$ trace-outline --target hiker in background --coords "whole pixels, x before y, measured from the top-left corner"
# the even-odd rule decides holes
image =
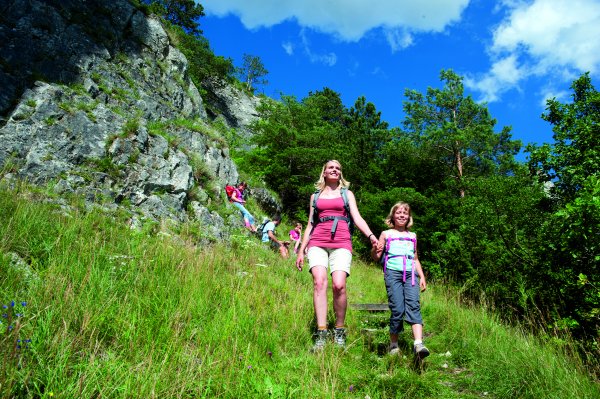
[[[390,343],[389,354],[399,354],[398,336],[403,330],[405,319],[411,326],[414,340],[413,351],[417,358],[421,359],[429,356],[429,350],[423,345],[423,322],[420,310],[420,291],[426,291],[426,282],[418,256],[416,234],[408,230],[414,225],[409,204],[402,202],[398,202],[392,208],[385,222],[391,229],[382,232],[377,246],[372,249],[372,257],[377,261],[382,260],[384,277],[391,314],[389,331],[390,335]]]
[[[351,224],[355,225],[371,242],[372,246],[377,246],[377,239],[359,213],[353,193],[348,188],[350,183],[343,178],[341,164],[334,159],[325,163],[315,187],[317,191],[311,196],[309,204],[310,208],[308,221],[300,247],[297,254],[296,265],[300,272],[303,267],[305,252],[309,262],[309,270],[312,275],[314,288],[313,297],[317,328],[313,352],[322,350],[328,339],[327,322],[327,297],[328,269],[332,279],[333,305],[335,315],[335,327],[333,331],[334,344],[341,348],[345,347],[346,339],[345,317],[347,305],[346,281],[349,276],[352,257]]]
[[[240,210],[244,223],[245,227],[252,232],[256,232],[255,220],[248,210],[244,207],[245,202],[243,195],[243,191],[247,188],[246,183],[241,182],[233,189],[230,198],[230,202]]]
[[[273,249],[276,249],[284,259],[288,259],[289,255],[288,247],[290,243],[289,241],[282,241],[276,238],[275,230],[276,226],[280,224],[281,218],[279,215],[276,215],[262,227],[262,242],[269,243]]]
[[[247,194],[246,189],[247,191],[248,186],[246,182],[242,181],[243,182],[238,183],[237,187],[240,193],[241,197],[242,200],[246,201]]]
[[[294,253],[296,253],[297,254],[299,246],[300,246],[302,233],[302,224],[298,222],[293,229],[289,231],[289,235],[291,242],[294,242]]]

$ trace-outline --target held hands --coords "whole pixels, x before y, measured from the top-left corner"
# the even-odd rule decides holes
[[[377,248],[378,250],[379,241],[375,235],[374,234],[370,234],[369,237],[370,242],[372,246],[372,248]],[[381,245],[382,247],[384,246],[382,245]]]

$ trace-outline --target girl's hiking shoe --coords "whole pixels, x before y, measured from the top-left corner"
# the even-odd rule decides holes
[[[421,343],[417,343],[419,344],[415,344],[413,348],[415,355],[420,359],[422,359],[428,356],[429,356],[430,353],[428,349]]]
[[[314,352],[312,353],[318,352],[323,350],[326,344],[328,336],[328,330],[317,330],[315,334],[314,333],[315,339],[315,341],[311,351]]]
[[[334,336],[333,341],[334,339],[334,344],[339,348],[345,348],[346,342],[346,329],[344,328],[335,328],[334,331]]]

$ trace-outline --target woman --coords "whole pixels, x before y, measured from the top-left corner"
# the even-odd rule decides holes
[[[318,191],[311,196],[309,218],[302,242],[297,254],[296,265],[300,272],[303,267],[305,252],[309,262],[309,270],[312,274],[314,287],[313,298],[317,327],[313,351],[322,350],[327,340],[327,300],[328,268],[332,278],[333,304],[335,315],[334,343],[339,347],[344,347],[346,339],[345,318],[347,305],[346,280],[349,276],[352,257],[352,248],[350,223],[354,223],[359,230],[368,237],[373,247],[377,246],[378,241],[358,211],[354,194],[348,189],[349,183],[343,178],[341,164],[335,160],[330,160],[323,166],[321,174],[315,187]],[[315,203],[315,194],[318,198]]]
[[[244,206],[245,202],[244,198],[243,193],[247,186],[245,182],[240,182],[234,190],[231,196],[230,201],[240,210],[243,220],[245,227],[253,233],[257,231],[255,224],[255,220],[253,216],[248,211]]]

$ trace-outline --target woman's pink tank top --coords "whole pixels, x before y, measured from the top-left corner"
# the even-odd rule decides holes
[[[317,246],[323,248],[345,248],[352,252],[352,245],[348,223],[339,219],[334,237],[331,236],[331,230],[334,220],[329,221],[319,222],[314,229],[312,233],[307,247]],[[328,199],[318,198],[316,206],[319,211],[319,217],[336,216],[349,217],[346,213],[344,207],[344,202],[342,197]]]

